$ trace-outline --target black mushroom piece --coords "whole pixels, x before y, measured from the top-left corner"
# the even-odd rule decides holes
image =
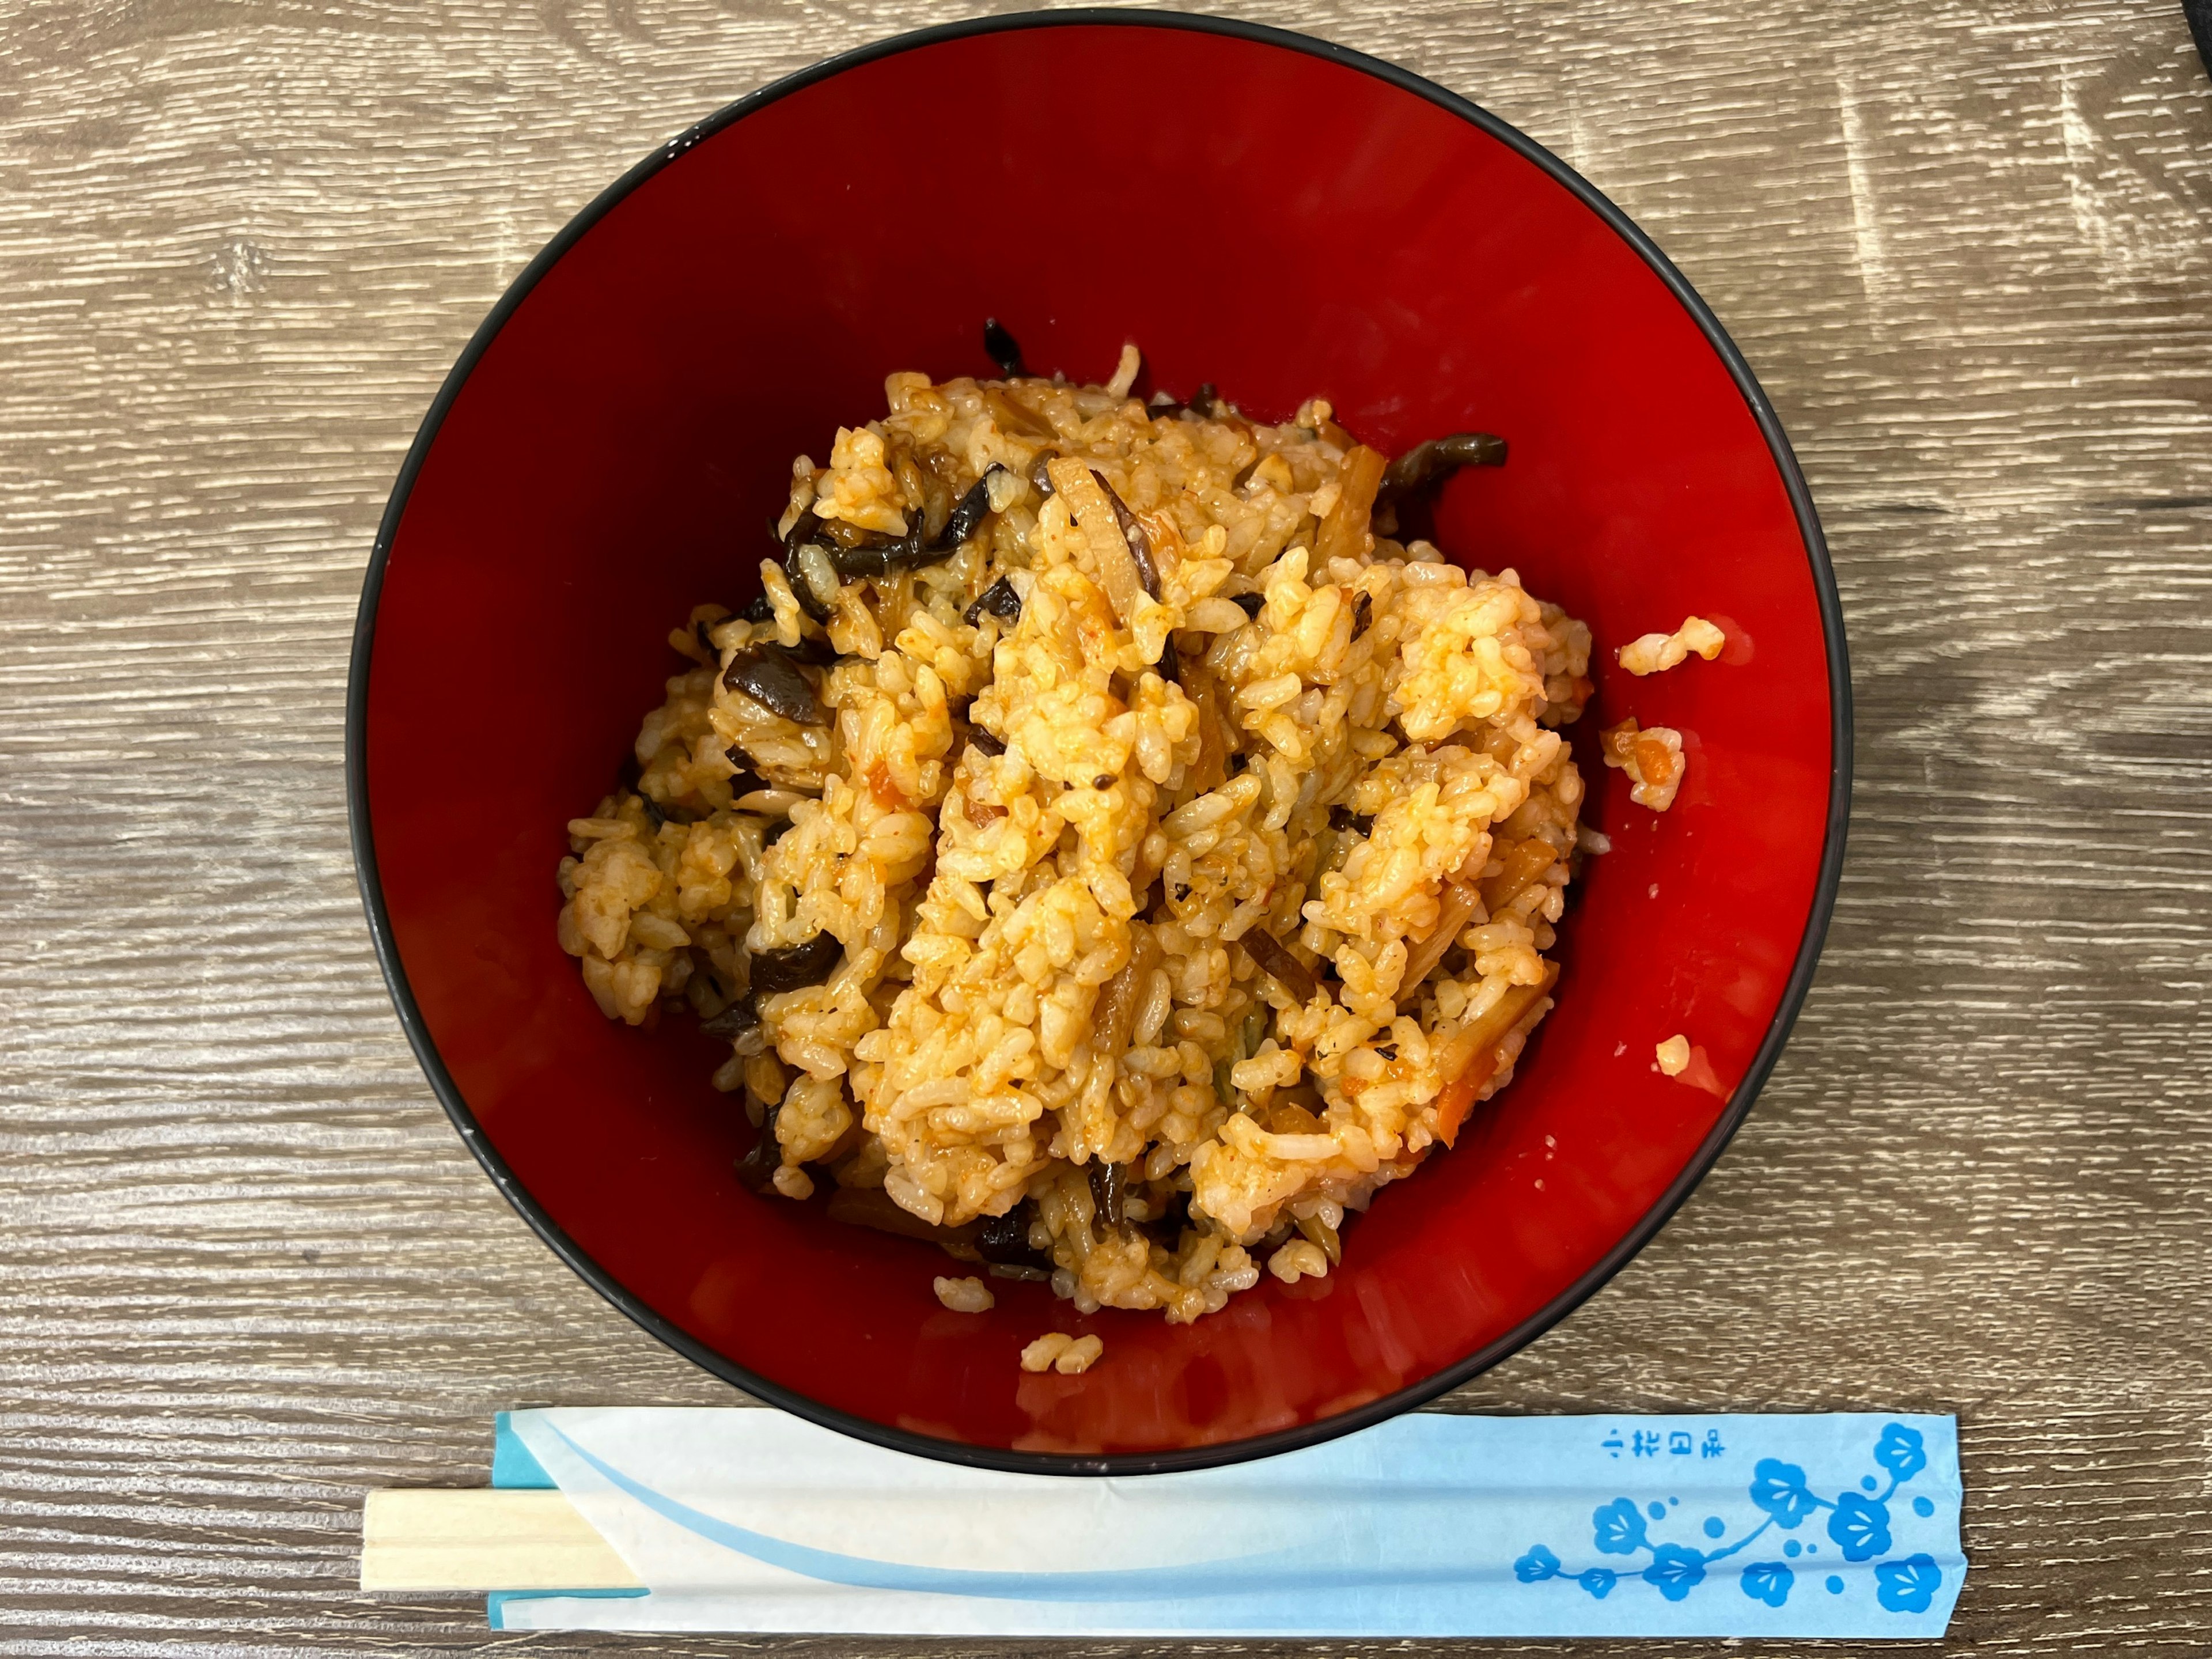
[[[795,662],[825,667],[834,665],[840,659],[839,653],[827,640],[811,635],[804,635],[796,645],[786,647],[778,642],[777,647]]]
[[[1041,499],[1048,498],[1055,492],[1048,471],[1048,465],[1057,452],[1046,448],[1041,451],[1031,461],[1026,475],[1027,481]]]
[[[1310,1001],[1319,987],[1313,973],[1286,948],[1264,931],[1252,927],[1241,935],[1237,942],[1259,968],[1277,980],[1298,1004]]]
[[[749,647],[735,653],[721,675],[725,688],[742,693],[780,716],[803,726],[826,726],[830,723],[829,713],[820,702],[814,687],[787,652],[771,641]]]
[[[822,983],[843,955],[843,946],[833,933],[821,933],[801,943],[754,953],[750,957],[750,984],[755,994],[777,994]]]
[[[911,510],[911,524],[906,534],[896,538],[875,537],[854,548],[824,544],[821,550],[841,583],[872,577],[886,576],[901,568],[927,562],[942,555],[943,550],[933,547],[927,534],[925,511],[919,507]]]
[[[1372,594],[1363,591],[1358,595],[1354,606],[1354,614],[1351,637],[1355,641],[1363,635],[1370,623],[1373,606]]]
[[[1463,432],[1425,441],[1401,456],[1388,467],[1377,492],[1378,499],[1389,500],[1419,489],[1463,466],[1500,466],[1505,464],[1508,453],[1507,441],[1489,434]]]
[[[1050,1256],[1030,1244],[1030,1229],[1033,1204],[1025,1200],[1003,1215],[981,1217],[973,1247],[985,1262],[996,1266],[1030,1268],[1049,1273],[1054,1265]]]
[[[749,994],[732,1002],[720,1012],[702,1022],[701,1030],[708,1036],[734,1041],[760,1028],[762,1022],[753,996]]]
[[[745,605],[739,614],[745,622],[756,623],[767,623],[774,619],[773,607],[766,593],[757,595]]]
[[[984,349],[1006,379],[1022,378],[1028,374],[1019,343],[995,317],[986,318],[982,336]]]
[[[1232,601],[1243,610],[1249,617],[1256,618],[1265,602],[1264,596],[1256,592],[1247,592],[1232,596]]]
[[[774,1190],[774,1176],[781,1164],[781,1151],[775,1130],[781,1103],[778,1102],[767,1105],[756,1142],[744,1156],[737,1161],[734,1169],[740,1183],[754,1193],[764,1195]]]
[[[909,528],[902,537],[874,535],[851,547],[824,542],[817,546],[840,582],[888,576],[901,569],[929,563],[949,556],[976,532],[989,513],[989,479],[992,472],[1006,470],[995,462],[956,504],[939,534],[933,538],[927,532],[926,508],[912,507]],[[800,552],[821,530],[820,520],[809,510],[784,539],[786,574],[795,594],[818,622],[827,617],[799,565]]]
[[[1148,538],[1140,523],[1103,476],[1093,468],[1091,473],[1107,499],[1147,594],[1157,601],[1161,596],[1160,579]]]
[[[1164,641],[1160,656],[1156,665],[1156,672],[1164,682],[1180,683],[1179,655],[1171,635]]]
[[[987,756],[995,757],[1006,753],[1006,744],[986,728],[978,726],[969,728],[969,741]]]
[[[1025,1201],[1002,1217],[981,1217],[951,1227],[931,1223],[904,1210],[881,1188],[838,1188],[831,1192],[824,1213],[832,1221],[933,1243],[964,1261],[983,1261],[997,1277],[1030,1279],[1048,1279],[1054,1265],[1049,1255],[1030,1247],[1027,1237],[1033,1206]]]
[[[1110,1164],[1098,1158],[1088,1164],[1087,1177],[1097,1214],[1106,1227],[1119,1231],[1126,1221],[1126,1197],[1131,1166]]]
[[[989,482],[993,474],[1008,470],[994,462],[960,499],[952,510],[935,545],[945,552],[955,550],[974,535],[989,513]]]
[[[990,614],[1009,623],[1018,619],[1022,610],[1022,599],[1007,578],[1002,574],[986,588],[967,609],[963,620],[972,627],[982,614]]]

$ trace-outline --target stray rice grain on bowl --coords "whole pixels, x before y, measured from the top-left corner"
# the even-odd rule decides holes
[[[1195,1321],[1261,1279],[1323,1276],[1340,1258],[1345,1219],[1455,1138],[1473,1106],[1507,1084],[1527,1036],[1552,1006],[1553,931],[1577,862],[1583,779],[1561,735],[1590,696],[1589,630],[1502,573],[1464,572],[1412,532],[1424,489],[1455,466],[1504,462],[1498,439],[1456,434],[1387,464],[1313,399],[1281,426],[1252,422],[1206,386],[1185,404],[1133,399],[1134,348],[1104,386],[1036,376],[994,325],[1001,380],[890,375],[884,417],[837,432],[825,466],[799,457],[758,598],[742,613],[702,605],[669,637],[690,661],[639,732],[636,779],[570,823],[558,936],[609,1018],[690,1011],[732,1047],[717,1078],[762,1131],[738,1172],[757,1192],[801,1200],[828,1182],[830,1218],[924,1238],[994,1276],[1042,1278],[1084,1313],[1108,1305]],[[938,1280],[948,1307],[988,1307],[979,1280]]]

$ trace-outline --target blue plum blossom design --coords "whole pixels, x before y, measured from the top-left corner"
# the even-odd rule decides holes
[[[1884,1562],[1875,1567],[1879,1605],[1893,1613],[1925,1613],[1943,1578],[1940,1569],[1928,1554],[1917,1552],[1901,1561]]]
[[[1890,1503],[1903,1486],[1927,1469],[1929,1459],[1923,1435],[1902,1423],[1886,1424],[1870,1454],[1873,1462],[1890,1477],[1886,1488],[1872,1475],[1828,1498],[1812,1490],[1804,1468],[1772,1457],[1759,1459],[1746,1495],[1762,1516],[1758,1525],[1732,1541],[1723,1541],[1727,1525],[1717,1516],[1700,1523],[1704,1536],[1717,1540],[1711,1549],[1652,1537],[1653,1524],[1666,1525],[1674,1498],[1642,1506],[1624,1495],[1591,1511],[1592,1547],[1601,1554],[1632,1558],[1649,1553],[1649,1561],[1640,1572],[1593,1565],[1571,1572],[1551,1548],[1536,1543],[1513,1565],[1516,1578],[1526,1584],[1559,1579],[1574,1583],[1595,1600],[1606,1598],[1628,1577],[1638,1578],[1671,1602],[1680,1602],[1711,1576],[1714,1565],[1747,1548],[1772,1527],[1792,1532],[1823,1510],[1829,1511],[1826,1530],[1848,1563],[1863,1563],[1887,1554],[1893,1542]],[[1893,1613],[1924,1613],[1944,1581],[1942,1571],[1928,1553],[1917,1553],[1900,1559],[1877,1561],[1875,1574],[1877,1603]],[[1796,1582],[1796,1571],[1782,1560],[1752,1562],[1742,1568],[1736,1581],[1745,1596],[1774,1608],[1784,1607]],[[1784,1543],[1784,1554],[1818,1553],[1817,1547],[1792,1538]],[[1915,1497],[1912,1512],[1927,1518],[1936,1507],[1927,1497]],[[1841,1576],[1829,1575],[1823,1587],[1839,1595],[1848,1588]]]
[[[1926,1468],[1927,1461],[1923,1436],[1918,1431],[1900,1424],[1892,1423],[1884,1427],[1873,1454],[1875,1462],[1890,1473],[1893,1487],[1910,1480]]]
[[[1801,1467],[1767,1457],[1758,1462],[1749,1494],[1751,1501],[1785,1529],[1794,1529],[1822,1505],[1808,1488],[1806,1473]]]
[[[1621,1498],[1593,1511],[1593,1522],[1595,1547],[1601,1553],[1623,1555],[1634,1555],[1647,1547],[1646,1522],[1642,1513],[1628,1498]]]
[[[1557,1555],[1545,1546],[1540,1544],[1534,1547],[1514,1563],[1514,1571],[1517,1579],[1523,1583],[1534,1583],[1559,1576],[1562,1564]]]
[[[1887,1504],[1852,1492],[1844,1492],[1835,1499],[1826,1529],[1829,1536],[1841,1547],[1846,1561],[1863,1562],[1887,1552],[1892,1544]]]
[[[1741,1583],[1744,1595],[1778,1609],[1785,1603],[1796,1577],[1788,1565],[1781,1562],[1765,1562],[1748,1565],[1741,1574]]]
[[[1640,1576],[1645,1582],[1656,1587],[1667,1600],[1674,1601],[1682,1601],[1705,1576],[1705,1556],[1702,1551],[1671,1543],[1662,1543],[1655,1547],[1653,1561]]]

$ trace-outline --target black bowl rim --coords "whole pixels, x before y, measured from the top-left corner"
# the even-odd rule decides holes
[[[1180,12],[1091,8],[1018,13],[952,22],[896,36],[826,59],[750,93],[652,152],[574,217],[513,283],[471,337],[439,391],[404,459],[377,534],[363,585],[350,660],[346,718],[346,780],[351,848],[374,948],[404,1032],[446,1112],[501,1193],[562,1260],[614,1306],[672,1349],[740,1389],[809,1420],[884,1447],[963,1465],[1023,1473],[1124,1475],[1212,1468],[1304,1448],[1365,1428],[1447,1393],[1534,1341],[1596,1291],[1648,1243],[1720,1157],[1776,1064],[1809,988],[1840,884],[1850,793],[1853,729],[1851,690],[1840,596],[1810,491],[1778,419],[1741,351],[1687,280],[1618,207],[1549,150],[1472,102],[1401,67],[1317,39],[1250,21]],[[1360,1407],[1291,1429],[1234,1441],[1150,1452],[1084,1455],[1018,1450],[941,1440],[825,1407],[728,1360],[646,1305],[572,1241],[524,1188],[483,1134],[433,1042],[397,949],[378,873],[367,795],[368,687],[379,597],[387,558],[418,471],[460,389],[493,339],[544,274],[618,202],[696,143],[778,100],[848,70],[903,52],[973,36],[1024,29],[1101,25],[1210,33],[1318,57],[1359,70],[1450,112],[1509,147],[1574,193],[1644,260],[1696,322],[1730,374],[1763,434],[1791,501],[1814,580],[1825,640],[1832,707],[1832,777],[1822,858],[1814,898],[1781,1002],[1750,1067],[1708,1136],[1659,1200],[1605,1255],[1565,1291],[1510,1332],[1443,1370]]]

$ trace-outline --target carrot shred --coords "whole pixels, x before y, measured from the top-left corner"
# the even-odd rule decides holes
[[[1674,778],[1677,764],[1675,754],[1662,739],[1639,733],[1633,740],[1632,750],[1638,769],[1644,784],[1654,788],[1664,788]]]
[[[1543,979],[1537,985],[1516,987],[1506,993],[1496,1006],[1454,1039],[1448,1058],[1455,1051],[1467,1056],[1437,1098],[1437,1134],[1448,1149],[1452,1147],[1480,1091],[1499,1068],[1499,1044],[1556,981],[1559,969],[1556,963],[1548,965]]]

